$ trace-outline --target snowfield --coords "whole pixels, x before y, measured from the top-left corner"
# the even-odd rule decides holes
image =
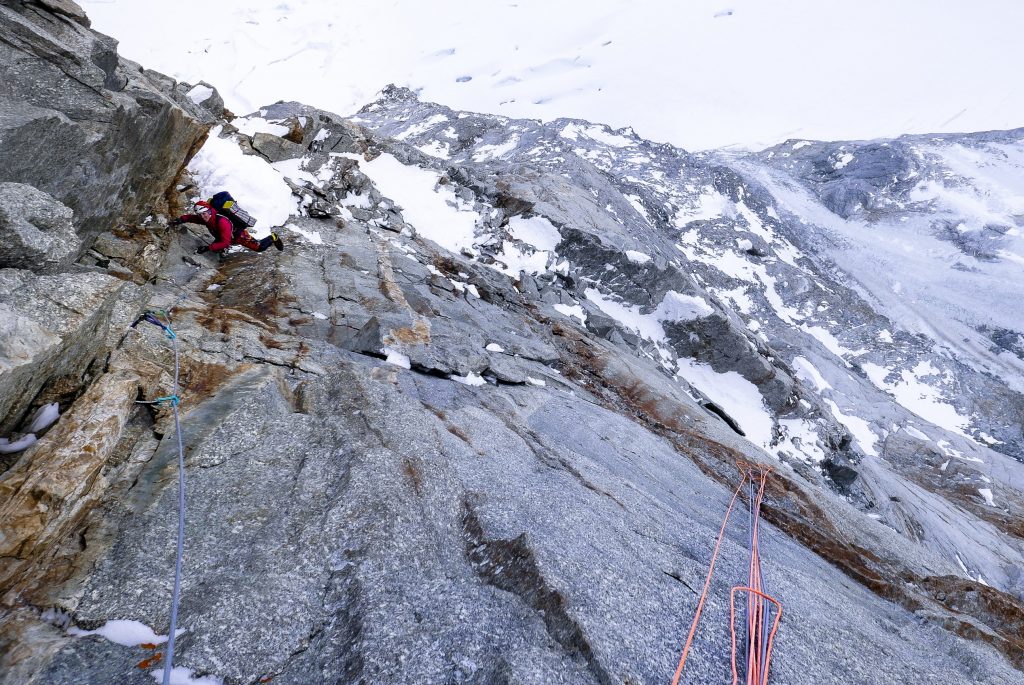
[[[251,0],[245,3],[161,2],[154,0],[81,0],[97,29],[118,38],[124,56],[192,84],[203,80],[219,88],[230,110],[243,115],[280,99],[300,101],[348,116],[389,83],[412,88],[424,99],[463,110],[549,120],[567,116],[634,129],[644,137],[694,150],[726,147],[761,148],[792,138],[830,140],[869,139],[903,134],[1007,129],[1024,126],[1024,91],[1014,86],[1024,53],[1018,30],[1024,25],[1024,5],[1008,0],[935,2],[868,0],[824,3],[817,0],[656,0],[640,3],[618,0],[554,3],[530,0],[469,6],[456,0],[376,2],[353,5],[315,0]]]

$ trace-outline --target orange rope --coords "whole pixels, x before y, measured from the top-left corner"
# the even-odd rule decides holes
[[[748,586],[733,587],[730,594],[730,629],[732,637],[732,653],[731,657],[733,685],[739,685],[739,676],[737,666],[737,643],[735,621],[735,596],[737,592],[747,592],[747,662],[746,685],[767,685],[774,639],[782,617],[782,606],[780,602],[763,591],[759,538],[760,511],[763,500],[770,468],[756,464],[757,478],[752,469],[741,470],[741,480],[727,508],[713,551],[706,579],[672,684],[678,685],[689,654],[706,600],[720,548],[731,513],[741,490],[748,480],[751,484],[751,506],[750,560],[748,566]],[[776,609],[770,632],[766,626],[770,602]],[[756,498],[752,492],[755,480],[758,484]]]
[[[766,609],[762,584],[760,536],[761,504],[764,499],[765,484],[768,478],[768,470],[761,470],[757,501],[750,504],[753,520],[751,535],[751,554],[749,586],[754,591],[746,596],[746,637],[748,637],[748,649],[746,649],[746,684],[751,685],[760,685],[767,682],[768,675],[764,659],[764,626]],[[735,616],[730,616],[730,629],[734,632]],[[732,660],[736,660],[735,647],[733,647]],[[752,483],[755,477],[751,474]]]
[[[678,685],[688,656],[706,599],[720,547],[731,512],[741,489],[746,481],[747,475],[745,473],[728,506],[713,552],[708,573],[684,647],[679,663],[672,681],[672,685]]]
[[[732,663],[733,685],[738,685],[738,673],[736,660],[737,644],[735,625],[735,596],[737,592],[748,592],[748,598],[755,595],[760,603],[766,601],[774,604],[777,611],[767,642],[767,648],[763,663],[758,663],[756,669],[753,662],[748,670],[747,685],[768,685],[768,672],[774,640],[783,612],[782,605],[778,600],[751,587],[733,587],[730,596],[730,616],[732,644]]]
[[[730,598],[730,629],[733,635],[732,654],[732,662],[734,685],[738,684],[738,674],[736,666],[736,649],[734,596],[736,591],[747,591],[747,626],[746,685],[767,685],[770,666],[770,658],[774,639],[781,617],[782,606],[780,602],[764,593],[759,543],[760,510],[763,502],[767,479],[770,469],[761,468],[758,477],[759,485],[756,497],[751,502],[752,523],[750,540],[749,587],[734,588]],[[767,602],[774,604],[778,610],[770,633],[767,632],[766,620],[769,613]],[[754,474],[748,471],[747,476],[753,484]]]

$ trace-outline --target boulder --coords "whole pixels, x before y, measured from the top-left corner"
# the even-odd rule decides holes
[[[302,157],[306,151],[304,147],[279,136],[258,131],[252,138],[252,147],[270,161],[275,162]]]
[[[66,17],[85,27],[91,26],[91,22],[83,9],[76,3],[71,0],[33,0],[28,4],[35,4],[45,8],[55,13]]]
[[[72,224],[73,211],[48,194],[28,185],[17,183],[0,183],[0,266],[36,270],[68,262],[76,255],[81,244]]]
[[[192,85],[183,82],[176,85],[175,90],[186,98],[206,111],[214,117],[219,119],[225,117],[226,113],[224,99],[213,85],[201,80],[198,84]]]
[[[85,273],[38,276],[26,270],[0,269],[0,436],[6,436],[19,422],[35,396],[50,381],[60,378],[74,379],[80,384],[85,382],[82,376],[102,348],[114,307],[125,286],[123,281],[105,274]]]
[[[842,493],[847,494],[859,475],[857,471],[852,466],[849,460],[839,455],[822,462],[822,468],[825,473],[836,485]]]
[[[119,238],[110,233],[103,233],[97,239],[94,244],[92,249],[104,256],[110,258],[125,260],[130,259],[137,255],[141,248],[139,244]]]

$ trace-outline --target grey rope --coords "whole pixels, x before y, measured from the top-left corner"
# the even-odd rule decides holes
[[[170,678],[172,669],[177,623],[177,616],[180,597],[180,590],[185,528],[185,472],[183,442],[181,432],[178,407],[179,375],[179,360],[177,336],[171,332],[174,352],[175,364],[173,391],[172,395],[175,399],[171,401],[174,417],[175,430],[178,448],[178,527],[174,582],[167,653],[164,667],[163,680],[163,685],[170,685]]]
[[[175,568],[167,652],[165,660],[162,681],[163,685],[170,685],[177,625],[177,617],[180,598],[181,575],[185,532],[185,475],[184,452],[178,406],[181,400],[178,396],[180,367],[177,337],[173,330],[151,313],[146,313],[136,324],[144,320],[163,329],[172,342],[174,354],[174,370],[173,391],[170,396],[161,397],[149,402],[137,402],[141,404],[161,404],[168,401],[172,406],[178,451],[178,524]]]
[[[758,586],[764,594],[768,594],[764,581],[763,567],[760,563],[760,555],[759,534],[756,548],[754,541],[754,531],[760,516],[760,508],[759,503],[755,502],[755,491],[752,472],[748,484],[749,547],[752,564],[755,555],[757,559],[758,579]],[[771,603],[767,602],[759,596],[751,595],[752,600],[748,599],[748,611],[759,617],[759,623],[766,627],[776,611]],[[765,627],[761,632],[759,643],[759,651],[756,655],[759,671],[767,683],[766,660],[769,636],[768,631]],[[747,647],[744,659],[747,674],[749,675],[752,665],[748,656],[755,654],[751,648],[755,638],[750,632],[749,615],[746,641]]]

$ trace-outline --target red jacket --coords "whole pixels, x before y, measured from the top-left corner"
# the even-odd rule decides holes
[[[205,221],[199,215],[187,214],[180,217],[183,222],[196,223],[205,225],[215,240],[209,247],[210,251],[220,252],[233,244],[233,225],[229,219],[219,214],[205,201],[201,201],[196,204],[211,208],[212,215],[209,221]]]

